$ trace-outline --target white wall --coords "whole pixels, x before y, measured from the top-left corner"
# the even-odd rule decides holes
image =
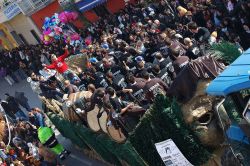
[[[22,34],[23,36],[29,44],[38,44],[38,43],[30,31],[33,30],[37,33],[38,37],[40,34],[40,32],[36,26],[32,21],[30,18],[25,16],[22,13],[18,15],[14,17],[14,18],[4,24],[7,24],[7,26],[10,32],[12,31],[16,31],[17,34]]]

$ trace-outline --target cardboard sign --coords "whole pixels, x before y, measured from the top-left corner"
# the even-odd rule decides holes
[[[163,161],[166,166],[193,166],[185,157],[181,152],[173,141],[172,139],[168,139],[168,140],[161,142],[155,144],[157,150]]]

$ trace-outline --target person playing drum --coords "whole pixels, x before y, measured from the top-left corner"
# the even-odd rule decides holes
[[[142,107],[134,105],[134,103],[129,103],[125,101],[120,99],[116,94],[116,92],[112,87],[108,87],[106,90],[106,92],[109,97],[109,106],[107,103],[106,107],[109,107],[110,111],[111,120],[112,124],[117,125],[116,127],[121,127],[125,135],[128,135],[129,132],[132,131],[135,126],[139,121],[141,116],[145,113],[145,109],[142,108]],[[133,121],[132,124],[131,126],[131,121]]]
[[[100,108],[106,105],[106,104],[103,103],[107,103],[109,98],[105,93],[105,88],[99,88],[94,90],[94,88],[91,89],[95,91],[94,92],[91,97],[90,101],[90,105],[87,107],[86,112],[92,111],[95,107],[95,105],[98,105],[99,109]],[[88,88],[90,88],[89,86]]]

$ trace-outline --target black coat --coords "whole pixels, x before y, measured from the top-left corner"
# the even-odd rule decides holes
[[[1,106],[2,106],[6,114],[12,118],[16,119],[15,118],[15,115],[14,114],[11,110],[8,103],[6,102],[1,102]]]
[[[10,111],[14,113],[14,114],[20,110],[19,105],[15,98],[13,96],[9,96],[8,98],[7,96],[6,102],[7,100]]]

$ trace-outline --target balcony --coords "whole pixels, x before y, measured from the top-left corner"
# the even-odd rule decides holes
[[[20,9],[23,14],[29,16],[45,7],[54,1],[55,0],[18,0],[17,3]]]

